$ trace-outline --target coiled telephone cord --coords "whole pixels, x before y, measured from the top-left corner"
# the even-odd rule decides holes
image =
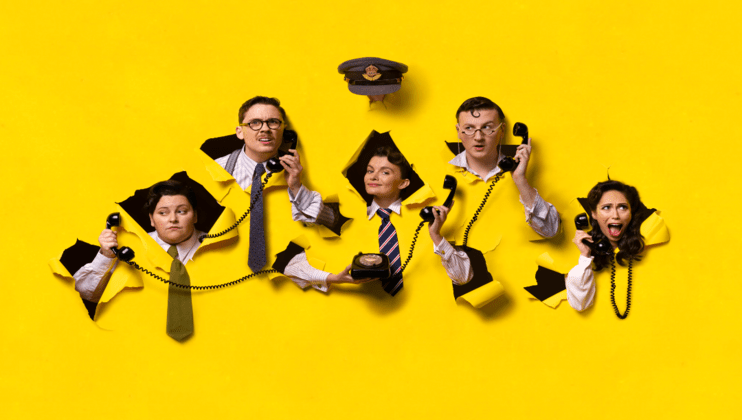
[[[266,176],[262,183],[262,187],[251,202],[248,208],[245,212],[233,225],[226,229],[218,233],[213,234],[209,234],[199,237],[199,241],[202,242],[206,239],[216,238],[224,235],[238,226],[250,213],[255,204],[261,195],[265,187],[273,172],[269,172]]]
[[[625,314],[621,314],[617,306],[615,298],[615,290],[616,286],[615,281],[616,269],[615,262],[615,258],[611,258],[611,300],[613,308],[616,314],[619,319],[624,319],[628,316],[631,304],[632,278],[632,265],[633,259],[629,258],[628,271],[628,276],[627,299],[626,309],[624,313]]]
[[[140,266],[135,261],[128,261],[127,264],[157,279],[166,284],[185,289],[200,290],[214,290],[234,285],[251,278],[263,274],[277,273],[277,270],[271,269],[261,270],[230,282],[215,285],[199,286],[179,284],[166,279]]]
[[[408,256],[404,263],[401,267],[401,272],[403,272],[410,261],[413,255],[414,250],[419,233],[421,229],[424,225],[426,223],[425,221],[421,221],[417,227],[414,234]]]
[[[471,228],[478,218],[479,215],[483,209],[495,185],[502,177],[502,172],[495,176],[485,194],[483,200],[478,208],[475,212],[473,217],[465,229],[463,241],[463,246],[467,246],[468,238]]]

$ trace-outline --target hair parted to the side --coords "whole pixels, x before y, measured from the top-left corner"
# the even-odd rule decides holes
[[[399,150],[390,146],[383,146],[378,148],[377,148],[373,155],[379,157],[386,157],[389,163],[393,164],[398,167],[399,167],[402,179],[410,179],[410,175],[412,172],[411,166],[406,159]]]
[[[472,97],[463,102],[456,112],[456,118],[458,122],[459,116],[462,112],[468,112],[472,113],[472,116],[476,118],[475,111],[482,110],[496,110],[501,121],[505,121],[505,116],[501,108],[495,103],[489,99],[484,97]]]
[[[175,180],[167,180],[155,184],[149,189],[147,198],[144,205],[144,209],[151,215],[153,214],[160,199],[164,196],[169,196],[182,195],[186,197],[191,205],[194,211],[197,211],[197,200],[196,195],[192,189],[187,185]]]
[[[261,96],[256,96],[243,103],[238,112],[238,123],[243,123],[244,116],[251,107],[257,104],[271,105],[277,108],[281,114],[283,118],[285,126],[288,126],[288,118],[284,109],[280,105],[280,101],[276,98]]]
[[[629,259],[640,260],[641,258],[639,254],[644,250],[644,240],[640,232],[641,222],[636,217],[638,213],[646,210],[646,206],[642,202],[636,188],[614,180],[608,180],[597,184],[588,193],[587,200],[591,211],[597,212],[597,207],[604,193],[614,190],[620,192],[625,195],[629,203],[632,217],[626,230],[617,245],[619,249],[616,259],[620,265],[626,265]],[[594,242],[597,242],[606,237],[602,232],[597,221],[591,217],[592,233]],[[593,263],[598,271],[610,264],[611,255],[604,256],[594,256]]]

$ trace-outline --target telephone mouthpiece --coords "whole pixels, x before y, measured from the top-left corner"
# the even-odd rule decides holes
[[[443,189],[453,189],[457,187],[457,182],[456,178],[450,175],[446,175],[444,181]]]

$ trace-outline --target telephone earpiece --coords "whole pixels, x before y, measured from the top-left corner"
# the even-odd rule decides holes
[[[523,138],[521,144],[528,144],[528,138],[529,134],[526,124],[517,121],[513,127],[513,135],[518,136]],[[518,164],[513,157],[507,156],[500,160],[498,165],[503,172],[508,172],[513,171],[517,168]]]
[[[522,137],[523,140],[521,144],[527,144],[528,138],[529,137],[528,128],[525,124],[517,121],[513,127],[513,135],[516,136]]]
[[[613,248],[610,242],[607,238],[603,238],[597,243],[590,242],[586,239],[582,239],[582,243],[589,247],[594,253],[601,255],[609,255],[613,253]],[[590,224],[589,219],[586,213],[581,213],[575,217],[575,225],[577,229],[582,231],[589,232],[591,228]]]
[[[269,159],[266,163],[266,168],[272,173],[276,173],[281,172],[284,168],[281,163],[279,158],[289,153],[288,152],[279,148],[278,155]],[[283,143],[290,143],[289,149],[296,149],[298,142],[298,137],[296,132],[292,130],[284,130],[283,137]]]
[[[277,156],[271,158],[266,161],[265,165],[269,172],[266,175],[262,182],[263,189],[273,174],[281,172],[284,168],[281,163],[279,157],[289,154],[288,150],[291,149],[296,149],[298,144],[298,136],[296,132],[292,130],[284,130],[282,143],[278,150]],[[254,196],[248,208],[242,216],[230,227],[220,232],[213,234],[203,235],[199,237],[199,241],[202,242],[206,239],[216,238],[224,235],[237,227],[251,212],[260,195],[259,193],[258,195]],[[282,146],[287,143],[289,144],[288,148]]]
[[[444,207],[450,208],[454,197],[457,186],[456,178],[450,175],[446,175],[444,181],[443,188],[450,190],[449,194],[447,198],[443,204]],[[427,206],[420,211],[420,217],[426,222],[431,223],[435,221],[435,217],[432,210],[434,210],[432,206]]]
[[[133,259],[135,255],[133,250],[128,247],[124,247],[120,248],[112,247],[111,250],[117,258],[125,262],[129,262]],[[116,212],[111,214],[107,217],[106,224],[106,229],[110,229],[114,227],[120,226],[121,220],[120,213]]]

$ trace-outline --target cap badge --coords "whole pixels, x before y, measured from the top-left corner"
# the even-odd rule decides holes
[[[378,68],[376,67],[373,64],[366,67],[363,76],[366,80],[373,81],[375,81],[381,77],[381,73],[378,73]]]

